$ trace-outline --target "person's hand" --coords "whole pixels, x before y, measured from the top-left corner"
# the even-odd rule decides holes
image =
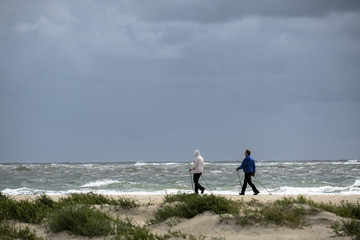
[[[255,173],[251,173],[253,174],[251,175],[255,177]]]
[[[240,169],[236,168],[236,172],[237,171]]]
[[[189,172],[193,171],[191,170],[193,169],[189,168]]]

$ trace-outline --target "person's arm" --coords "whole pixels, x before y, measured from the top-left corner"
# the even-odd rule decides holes
[[[242,169],[244,168],[246,164],[245,161],[246,160],[245,158],[242,162],[242,163],[237,169],[237,170]]]
[[[194,161],[193,166],[188,170],[190,171],[195,170],[198,164],[198,160],[197,157]]]

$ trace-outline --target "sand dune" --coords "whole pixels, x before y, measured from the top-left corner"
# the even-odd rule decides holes
[[[243,239],[258,239],[262,240],[269,239],[302,239],[306,240],[313,239],[330,239],[334,240],[339,239],[352,239],[349,237],[337,237],[330,228],[330,224],[341,219],[341,218],[329,212],[321,211],[314,214],[309,215],[306,220],[307,224],[302,228],[281,227],[273,225],[266,225],[256,224],[243,226],[235,223],[235,220],[231,219],[221,222],[218,215],[211,212],[207,212],[198,215],[190,219],[170,219],[161,223],[150,225],[147,227],[154,233],[161,234],[165,234],[169,231],[178,231],[196,236],[203,236],[207,239],[224,239],[228,240]],[[159,195],[143,196],[133,195],[131,196],[121,196],[137,200],[142,206],[130,210],[117,208],[113,206],[96,206],[102,211],[107,212],[113,217],[125,218],[130,217],[135,222],[140,225],[148,224],[148,221],[153,218],[153,214],[160,206],[164,196]],[[338,204],[343,200],[353,203],[360,202],[360,195],[351,195],[328,195],[326,196],[305,196],[316,202],[320,202]],[[43,225],[37,225],[27,224],[31,228],[36,230],[38,236],[42,236],[46,239],[89,239],[85,237],[70,235],[66,232],[54,234],[55,233],[48,233]],[[298,196],[261,195],[256,196],[227,196],[229,199],[249,201],[256,199],[264,203],[271,203],[278,199],[285,197],[292,197],[296,198]],[[13,196],[14,199],[34,199],[36,196]],[[53,200],[57,200],[60,196],[53,196]],[[104,239],[104,237],[100,237],[95,239]],[[111,196],[115,198],[118,196]]]

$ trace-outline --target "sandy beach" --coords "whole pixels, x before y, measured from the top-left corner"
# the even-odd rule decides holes
[[[353,203],[360,202],[360,195],[303,195],[308,199],[315,201],[313,202],[322,203],[320,202],[327,203],[340,204],[341,201],[347,201]],[[255,196],[250,194],[245,196],[231,195],[218,195],[220,196],[224,196],[230,199],[235,200],[239,200],[244,199],[244,201],[249,201],[255,199],[264,203],[271,202],[275,201],[282,198],[287,197],[297,198],[300,195],[268,195],[262,194]],[[105,195],[113,198],[123,197],[130,198],[135,200],[141,204],[146,204],[150,203],[155,204],[160,204],[165,196],[160,194],[156,195]],[[10,197],[16,200],[24,200],[28,199],[30,200],[34,199],[39,196],[33,195],[15,195]],[[67,197],[67,195],[49,195],[50,198],[56,201],[60,198]]]
[[[171,231],[178,231],[198,237],[202,236],[206,239],[224,239],[228,240],[243,239],[311,239],[352,239],[349,237],[344,237],[336,236],[332,229],[329,228],[330,224],[341,219],[338,215],[324,211],[307,216],[306,219],[307,224],[301,228],[293,228],[281,226],[256,224],[250,225],[238,225],[231,221],[225,221],[221,222],[217,214],[210,212],[206,212],[198,215],[190,219],[182,219],[175,221],[166,221],[161,223],[149,224],[148,227],[153,233],[161,234],[165,234]],[[134,222],[140,225],[148,224],[154,213],[161,205],[164,195],[117,195],[115,196],[108,196],[115,199],[120,197],[134,199],[141,206],[130,209],[116,209],[109,206],[101,207],[102,210],[107,212],[114,218],[124,218],[128,217],[132,218]],[[317,203],[330,203],[338,205],[343,201],[354,203],[360,202],[360,195],[310,195],[305,197]],[[35,230],[37,235],[46,239],[88,239],[85,237],[70,235],[66,232],[58,233],[48,233],[43,225],[21,224]],[[232,200],[244,200],[245,203],[255,199],[261,202],[270,204],[279,199],[286,197],[290,197],[297,198],[297,195],[260,195],[256,196],[250,195],[243,196],[229,195],[225,197]],[[33,200],[37,196],[21,196],[10,196],[16,200]],[[49,196],[55,201],[64,196]],[[94,239],[104,239],[103,237],[99,237]]]

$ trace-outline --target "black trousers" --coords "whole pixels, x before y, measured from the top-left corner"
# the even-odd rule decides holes
[[[245,191],[248,183],[250,185],[252,189],[255,194],[259,193],[259,192],[256,188],[254,184],[252,182],[251,178],[253,173],[245,173],[244,182],[242,188],[242,192],[240,193],[245,194]]]
[[[202,174],[203,173],[194,173],[193,178],[194,178],[195,188],[195,193],[198,194],[198,191],[199,189],[202,190],[205,188],[198,183],[199,179]]]

